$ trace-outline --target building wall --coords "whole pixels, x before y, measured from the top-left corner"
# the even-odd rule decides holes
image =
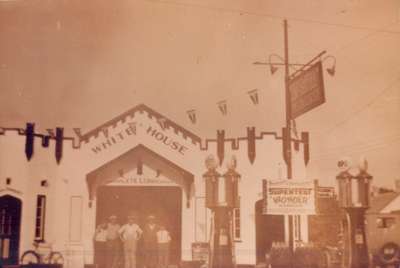
[[[87,182],[87,175],[98,168],[141,144],[194,175],[194,186],[189,209],[183,205],[182,218],[182,258],[186,260],[191,259],[191,242],[207,241],[209,236],[211,212],[204,208],[204,181],[202,176],[205,171],[204,160],[211,153],[217,158],[217,140],[204,140],[201,145],[179,129],[170,127],[163,130],[151,113],[145,111],[135,113],[93,135],[87,142],[83,141],[78,148],[73,148],[73,141],[64,141],[63,156],[60,165],[56,164],[54,156],[54,140],[51,140],[49,148],[41,148],[40,139],[35,138],[35,152],[31,161],[27,161],[24,153],[25,137],[14,131],[7,131],[4,135],[0,135],[0,179],[9,177],[13,179],[11,187],[18,193],[12,194],[23,200],[20,253],[32,247],[37,194],[45,194],[47,198],[46,229],[45,236],[47,241],[52,243],[55,250],[63,251],[66,261],[66,267],[80,268],[85,263],[91,263],[93,258],[92,237],[95,229],[96,209],[96,199],[90,200]],[[255,264],[255,202],[262,198],[262,179],[284,179],[287,175],[282,153],[282,141],[273,133],[263,133],[256,140],[256,156],[253,164],[249,161],[247,139],[225,140],[224,160],[217,170],[221,175],[227,170],[225,165],[232,155],[236,156],[238,165],[236,169],[241,175],[239,189],[241,208],[241,240],[235,243],[237,263]],[[293,179],[305,179],[305,166],[301,145],[299,151],[293,150]],[[164,144],[154,136],[152,130],[179,143],[181,150]],[[49,187],[41,187],[39,182],[45,178],[49,183]],[[307,224],[307,217],[302,217],[302,222]]]
[[[332,197],[326,198],[317,198],[317,215],[313,215],[309,216],[309,223],[308,227],[309,231],[309,237],[310,241],[316,244],[323,246],[337,246],[340,238],[339,234],[341,233],[341,222],[343,213],[338,204],[336,197]]]

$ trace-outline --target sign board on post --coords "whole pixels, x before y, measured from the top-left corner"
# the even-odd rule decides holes
[[[325,99],[323,77],[323,73],[322,64],[320,60],[310,67],[291,79],[290,78],[289,85],[290,100],[291,110],[291,119],[293,119],[324,103]]]
[[[276,215],[312,215],[316,214],[315,207],[315,185],[313,181],[282,180],[277,181],[267,181],[267,193],[265,214]]]

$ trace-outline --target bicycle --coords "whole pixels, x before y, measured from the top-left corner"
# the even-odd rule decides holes
[[[52,244],[43,242],[36,242],[36,240],[33,244],[34,248],[34,250],[28,250],[23,253],[20,260],[20,264],[24,265],[25,264],[64,264],[64,259],[61,253],[57,251],[53,251],[52,248]]]

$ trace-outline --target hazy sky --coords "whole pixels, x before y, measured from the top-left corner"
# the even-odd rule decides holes
[[[256,126],[259,131],[279,131],[284,123],[284,102],[283,67],[272,77],[267,66],[254,66],[253,61],[267,61],[269,55],[273,53],[283,56],[283,19],[287,17],[289,24],[289,58],[292,63],[304,63],[323,50],[336,57],[336,75],[332,77],[325,73],[326,103],[296,120],[298,130],[311,132],[311,160],[308,171],[309,178],[318,178],[328,185],[334,183],[337,159],[345,155],[357,159],[363,154],[369,159],[371,172],[377,185],[392,186],[394,179],[400,179],[400,0],[394,0],[289,0],[232,0],[226,1],[196,0],[160,1],[154,0],[88,1],[66,0],[0,0],[0,76],[1,104],[0,125],[23,127],[26,121],[36,122],[42,129],[62,126],[66,128],[79,127],[85,132],[140,103],[144,103],[204,138],[214,138],[217,129],[225,129],[230,137],[245,136],[247,126]],[[252,105],[246,91],[259,89],[260,105]],[[215,104],[221,100],[228,100],[228,116],[221,116]],[[189,109],[196,109],[198,120],[196,125],[191,124],[186,114]],[[328,58],[323,64],[326,69],[334,62]]]

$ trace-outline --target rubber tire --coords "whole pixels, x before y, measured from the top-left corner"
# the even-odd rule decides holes
[[[378,257],[380,262],[385,265],[390,264],[391,264],[395,261],[396,261],[398,256],[399,256],[400,249],[399,245],[393,242],[389,242],[385,244],[381,247]],[[395,250],[395,252],[392,258],[389,260],[384,257],[384,249],[388,247],[393,247]]]
[[[35,251],[31,250],[27,250],[29,251],[25,251],[21,257],[20,262],[22,264],[39,264],[40,262],[40,258],[39,253],[38,255]],[[25,257],[26,259],[28,255],[32,255],[30,256],[34,258],[32,259],[36,259],[36,262],[32,262],[26,263],[24,261]]]
[[[52,251],[49,257],[49,264],[64,264],[64,259],[61,253],[56,251],[53,252]]]

